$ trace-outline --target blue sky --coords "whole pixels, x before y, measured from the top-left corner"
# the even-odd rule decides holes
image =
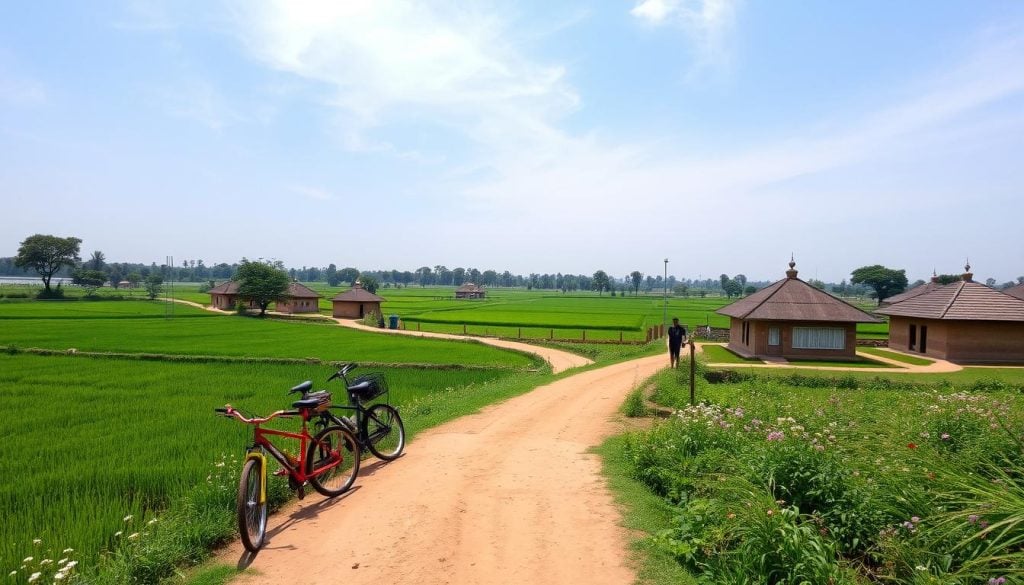
[[[166,255],[217,262],[259,257],[280,259],[289,265],[414,269],[422,265],[555,273],[661,273],[666,256],[670,273],[691,278],[743,273],[753,280],[781,278],[792,251],[803,276],[839,281],[859,266],[878,263],[907,270],[910,280],[959,271],[968,256],[977,276],[1003,282],[1024,274],[1024,2],[840,2],[697,0],[566,2],[215,2],[4,3],[0,17],[0,255],[13,255],[23,238],[37,232],[81,237],[85,254],[102,249],[110,260],[161,261]]]

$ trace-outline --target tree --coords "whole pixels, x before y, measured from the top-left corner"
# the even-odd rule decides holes
[[[727,279],[722,283],[723,290],[729,298],[735,296],[739,296],[742,294],[743,288],[740,283],[733,279]]]
[[[163,278],[158,272],[153,272],[148,276],[146,277],[144,283],[147,295],[151,301],[162,293]]]
[[[268,263],[256,261],[249,261],[244,258],[236,273],[236,279],[239,283],[238,294],[241,299],[255,304],[260,307],[260,316],[265,315],[266,310],[270,303],[285,300],[289,282],[289,278],[286,272]]]
[[[990,288],[995,288],[997,283],[996,279],[994,278],[987,278],[985,282],[986,286]]]
[[[140,282],[141,282],[143,278],[141,274],[137,271],[133,271],[128,274],[126,278],[132,288],[137,287]]]
[[[935,277],[937,283],[945,285],[960,281],[963,278],[959,275],[953,274],[940,274]]]
[[[371,293],[376,293],[379,287],[379,282],[374,277],[367,275],[363,275],[358,278],[361,283],[363,288],[367,291]]]
[[[632,282],[634,291],[634,297],[638,294],[639,287],[643,281],[643,274],[638,271],[634,271],[630,274],[630,278]]]
[[[605,271],[601,270],[597,270],[593,275],[591,283],[593,290],[597,290],[600,296],[604,290],[608,290],[610,283],[609,278]]]
[[[850,282],[855,285],[864,284],[874,289],[874,297],[881,301],[889,297],[902,292],[906,289],[908,282],[904,269],[898,270],[887,268],[881,265],[871,265],[852,270]]]
[[[348,282],[350,285],[355,283],[355,282],[360,276],[360,272],[358,269],[351,267],[346,267],[339,271],[338,272],[338,277],[340,281],[344,282]]]
[[[107,277],[113,289],[118,289],[123,276],[117,268],[113,268],[107,276]]]
[[[45,296],[51,294],[50,282],[53,275],[65,266],[74,267],[80,259],[79,255],[81,239],[73,237],[64,238],[48,235],[37,234],[27,238],[21,243],[15,261],[15,266],[24,269],[33,268],[43,280]]]
[[[757,288],[753,285],[749,285],[744,288],[744,294],[748,296],[757,292]]]
[[[87,290],[87,296],[92,297],[95,293],[96,289],[100,288],[107,279],[106,273],[98,270],[80,269],[74,271],[72,278],[73,283]]]
[[[331,263],[325,270],[324,274],[327,282],[329,286],[333,287],[337,286],[341,281],[335,264]]]
[[[105,261],[105,256],[103,252],[98,250],[93,252],[87,264],[90,269],[96,271],[102,271],[106,264]]]

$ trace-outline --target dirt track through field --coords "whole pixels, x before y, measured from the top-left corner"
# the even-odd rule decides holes
[[[269,519],[267,547],[251,560],[251,572],[238,577],[237,583],[436,585],[440,584],[628,584],[636,577],[627,563],[628,535],[620,525],[621,517],[600,473],[600,459],[586,451],[622,428],[616,411],[629,391],[666,364],[666,357],[657,355],[574,375],[420,434],[399,460],[386,464],[368,458],[352,492],[329,501],[313,493]],[[245,564],[242,547],[237,543],[221,554],[221,562]]]

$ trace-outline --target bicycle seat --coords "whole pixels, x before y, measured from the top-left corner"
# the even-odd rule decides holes
[[[317,408],[321,404],[321,400],[318,398],[312,398],[306,399],[298,400],[292,403],[292,407],[300,410]]]
[[[313,385],[312,381],[308,380],[297,385],[290,389],[289,393],[305,393],[312,389]]]
[[[364,394],[371,384],[371,381],[367,380],[347,387],[348,391],[359,394]]]

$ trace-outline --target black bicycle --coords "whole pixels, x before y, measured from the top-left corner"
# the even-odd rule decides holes
[[[390,461],[400,456],[405,447],[405,430],[398,410],[389,404],[388,397],[389,389],[383,373],[372,373],[361,376],[350,382],[346,375],[357,367],[353,362],[342,366],[340,370],[330,376],[327,381],[340,379],[345,383],[350,405],[331,405],[329,409],[320,412],[316,426],[325,428],[333,424],[341,425],[354,434],[361,448],[367,449],[380,459]],[[342,409],[354,411],[352,416],[340,416],[333,411]],[[384,401],[365,406],[364,404],[384,396]],[[320,393],[304,393],[304,398],[316,398]]]

